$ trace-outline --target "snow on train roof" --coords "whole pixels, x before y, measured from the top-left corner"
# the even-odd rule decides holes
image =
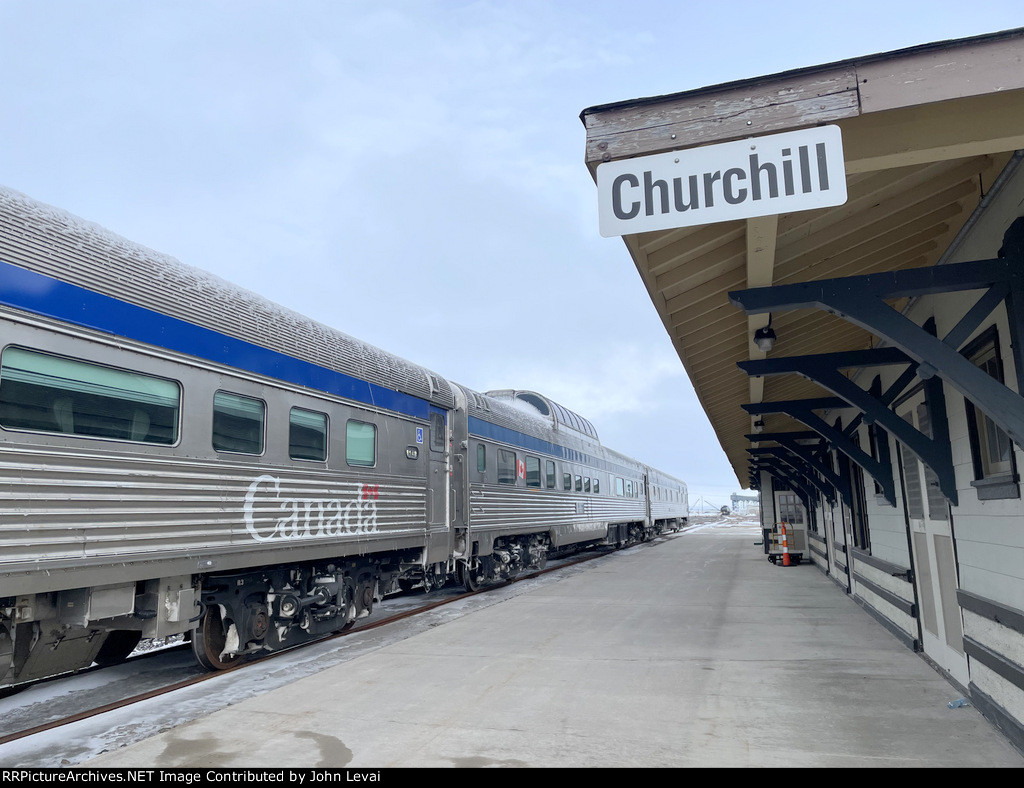
[[[506,389],[487,392],[487,396],[512,402],[516,405],[531,408],[542,415],[553,418],[560,424],[583,434],[599,442],[599,438],[596,429],[591,422],[565,407],[535,392]]]
[[[96,224],[0,185],[0,259],[7,262],[258,345],[395,390],[426,399],[448,408],[454,403],[449,382],[435,373],[302,315],[221,278],[129,240]]]

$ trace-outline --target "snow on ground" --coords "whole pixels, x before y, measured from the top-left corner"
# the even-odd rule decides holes
[[[713,515],[698,515],[689,517],[689,525],[684,529],[686,533],[711,529],[716,530],[734,530],[738,532],[750,533],[756,535],[761,535],[761,525],[757,514],[743,515],[732,514],[728,515],[715,514]]]

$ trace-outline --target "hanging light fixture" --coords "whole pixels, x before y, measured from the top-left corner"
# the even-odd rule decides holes
[[[771,327],[772,316],[769,312],[769,320],[767,325],[758,329],[754,332],[753,339],[755,344],[762,352],[766,353],[770,352],[777,337],[774,331]]]

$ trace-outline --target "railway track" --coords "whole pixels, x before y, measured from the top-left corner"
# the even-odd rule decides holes
[[[273,661],[314,645],[368,632],[482,594],[487,594],[520,582],[556,572],[603,557],[615,551],[611,548],[600,548],[595,551],[554,561],[545,568],[524,573],[513,579],[473,591],[456,592],[450,587],[439,589],[426,596],[425,603],[363,622],[352,629],[245,661],[220,671],[198,673],[104,703],[94,703],[83,697],[80,710],[61,717],[25,727],[0,736],[0,746],[117,710],[227,675],[252,671]],[[65,676],[29,683],[15,689],[7,698],[15,696],[21,691],[73,678]],[[175,649],[190,652],[187,642],[169,649],[141,654],[128,661],[134,663]],[[111,670],[120,666],[101,667],[97,666],[73,675],[77,676]],[[646,544],[651,545],[681,534],[663,534]],[[414,592],[407,592],[400,597],[408,598]],[[188,669],[199,670],[191,662]],[[387,607],[387,599],[379,608]],[[1,705],[6,698],[0,698]]]

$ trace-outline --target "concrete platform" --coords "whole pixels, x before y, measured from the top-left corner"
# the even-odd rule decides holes
[[[1024,766],[1024,758],[975,708],[947,708],[960,694],[917,654],[911,653],[814,566],[775,567],[765,559],[755,526],[697,529],[663,542],[639,546],[588,564],[587,569],[481,609],[81,765],[94,766],[169,767],[189,766],[302,767],[777,767]]]

